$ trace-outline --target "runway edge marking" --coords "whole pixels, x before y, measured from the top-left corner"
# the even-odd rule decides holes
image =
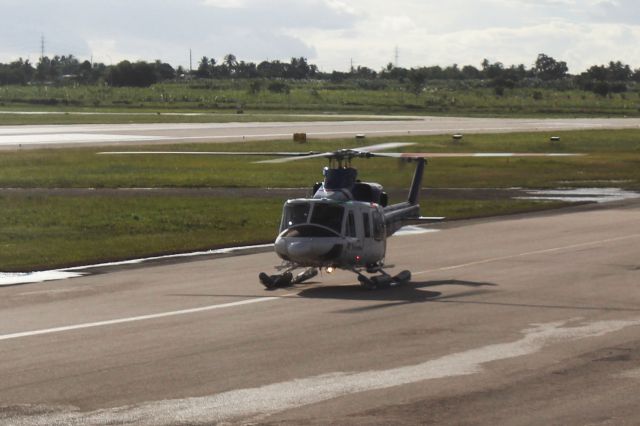
[[[0,335],[0,341],[32,336],[55,333],[97,327],[141,321],[169,317],[189,314],[233,307],[269,301],[277,300],[288,295],[279,295],[281,296],[264,297],[233,302],[174,311],[131,317],[87,323],[37,330]]]

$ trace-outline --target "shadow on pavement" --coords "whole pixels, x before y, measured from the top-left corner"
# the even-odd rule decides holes
[[[451,299],[485,293],[491,290],[480,288],[487,286],[494,287],[498,285],[492,283],[454,280],[437,280],[439,281],[412,282],[394,287],[375,290],[366,290],[358,285],[348,286],[327,286],[308,288],[299,292],[298,296],[302,298],[372,301],[387,302],[382,304],[378,304],[338,311],[342,313],[351,313],[367,311],[413,303],[417,303],[435,300]],[[427,290],[430,288],[445,285],[454,285],[474,288],[476,290],[470,290],[450,295],[443,296],[441,291]]]

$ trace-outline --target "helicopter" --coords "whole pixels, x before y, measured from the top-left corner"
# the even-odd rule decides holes
[[[388,196],[381,184],[359,181],[356,169],[351,165],[354,158],[390,157],[400,153],[374,153],[379,150],[409,145],[408,143],[389,143],[358,148],[306,155],[293,158],[262,161],[275,163],[313,157],[323,157],[329,160],[329,166],[323,169],[324,180],[315,184],[312,189],[312,197],[287,200],[284,205],[279,232],[274,244],[275,252],[284,261],[278,268],[284,272],[272,275],[263,272],[259,274],[259,281],[268,289],[287,286],[304,282],[316,276],[323,267],[329,274],[338,268],[355,273],[361,285],[369,289],[381,288],[404,283],[410,281],[411,273],[405,270],[393,277],[384,270],[384,262],[386,251],[386,239],[407,223],[440,221],[445,218],[430,218],[420,217],[418,199],[426,162],[425,157],[400,154],[404,159],[416,161],[416,166],[408,197],[405,202],[389,205]],[[295,269],[304,269],[299,274],[293,275]],[[378,275],[369,277],[365,273]]]
[[[210,152],[142,151],[104,152],[100,154],[156,154],[273,156],[281,158],[258,161],[258,163],[278,163],[315,158],[326,158],[330,165],[323,168],[323,181],[313,185],[310,198],[298,198],[285,201],[278,234],[275,240],[274,251],[283,262],[275,267],[278,273],[272,274],[261,272],[258,276],[259,282],[268,290],[294,285],[310,280],[323,269],[329,273],[339,269],[355,273],[361,286],[367,289],[379,289],[407,283],[411,280],[411,271],[404,270],[393,276],[385,271],[386,243],[388,238],[405,225],[432,223],[442,221],[444,217],[424,217],[420,215],[419,193],[428,159],[438,157],[502,157],[571,156],[580,154],[526,153],[426,153],[378,152],[388,149],[415,145],[407,142],[388,142],[374,145],[323,152]],[[352,160],[358,158],[395,158],[416,164],[406,201],[389,205],[383,186],[377,183],[359,181],[357,171],[352,165]]]

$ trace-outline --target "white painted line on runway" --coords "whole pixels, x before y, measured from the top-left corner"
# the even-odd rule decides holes
[[[578,324],[567,321],[538,324],[521,331],[523,337],[514,341],[492,344],[446,355],[417,364],[388,369],[356,372],[334,372],[251,388],[237,389],[207,396],[148,402],[87,412],[72,411],[64,408],[42,414],[29,413],[22,416],[19,423],[23,425],[68,424],[136,424],[142,425],[199,424],[226,422],[232,423],[250,419],[264,421],[264,416],[307,405],[366,391],[379,390],[431,380],[475,374],[483,372],[485,364],[534,354],[551,345],[597,337],[622,330],[626,328],[640,325],[640,317],[626,320],[609,320]]]
[[[410,128],[400,129],[385,129],[379,130],[367,129],[363,129],[348,131],[312,131],[306,132],[309,137],[318,136],[338,136],[355,135],[363,133],[370,134],[389,134],[400,135],[423,134],[445,134],[459,130],[458,126],[448,128],[427,129],[421,128],[414,129]],[[165,138],[173,140],[218,139],[239,139],[262,138],[291,137],[292,133],[265,133],[253,134],[252,133],[241,135],[219,135],[197,136],[174,137],[168,136]],[[522,131],[531,131],[514,126],[513,127],[474,127],[463,129],[467,132],[499,132]],[[541,128],[536,130],[548,130],[545,128]],[[570,128],[579,127],[583,126],[570,126]]]
[[[250,299],[227,303],[174,311],[160,313],[133,317],[124,318],[88,323],[45,329],[1,335],[0,336],[0,341],[46,334],[56,333],[75,330],[98,327],[162,318],[196,313],[252,304],[269,301],[278,300],[289,295],[282,295],[275,297],[265,297]]]
[[[88,323],[25,332],[21,332],[4,335],[0,335],[0,341],[24,337],[62,332],[66,331],[119,324],[195,313],[238,306],[275,300],[295,295],[295,293],[271,297],[265,297],[254,299],[249,299],[223,304],[206,306],[202,307],[147,315]],[[626,240],[640,237],[639,233],[626,236],[588,242],[564,246],[527,252],[511,255],[480,260],[472,262],[444,267],[413,273],[414,276],[433,272],[450,270],[527,256],[534,255],[552,253],[560,251]]]
[[[24,273],[8,273],[0,272],[0,286],[35,283],[54,280],[58,280],[79,277],[87,274],[78,271],[85,271],[98,268],[130,265],[139,264],[150,261],[175,259],[222,254],[228,254],[265,248],[273,247],[273,243],[267,244],[248,246],[233,247],[195,252],[174,254],[112,262],[59,269],[60,270],[39,271]]]
[[[57,270],[51,270],[49,271],[42,271],[23,273],[6,273],[0,272],[0,287],[5,286],[23,284],[45,282],[45,281],[60,280],[79,277],[85,274],[78,272],[72,272]]]
[[[523,127],[517,124],[511,126],[489,127],[478,126],[462,127],[455,125],[451,127],[431,128],[396,128],[376,130],[370,127],[383,126],[393,122],[331,122],[295,123],[253,123],[249,125],[245,123],[210,123],[207,128],[214,129],[227,129],[242,128],[246,131],[251,129],[278,128],[288,127],[293,131],[289,133],[253,133],[222,135],[182,136],[175,135],[151,136],[93,133],[56,133],[56,129],[30,129],[18,130],[10,129],[0,132],[0,146],[36,145],[68,143],[125,142],[139,142],[163,140],[168,141],[253,139],[289,138],[296,128],[305,130],[310,126],[324,127],[329,126],[352,126],[361,124],[369,127],[348,131],[307,131],[308,136],[335,136],[335,137],[356,135],[361,133],[383,135],[440,134],[445,134],[463,130],[470,133],[504,132],[521,131],[536,131],[562,129],[602,128],[603,124],[587,123],[544,123],[535,128]],[[152,127],[148,130],[180,130],[180,127]],[[147,130],[143,127],[132,127],[127,130]],[[189,128],[202,128],[193,125]],[[92,131],[89,127],[84,131]],[[106,127],[105,130],[113,131]],[[624,128],[630,126],[618,126]],[[83,129],[79,127],[73,130]]]
[[[265,244],[246,246],[239,246],[185,253],[181,253],[134,259],[96,264],[61,269],[61,271],[80,271],[98,268],[130,265],[143,263],[151,261],[162,260],[207,256],[221,254],[231,254],[260,249],[273,247],[274,243]]]
[[[633,234],[626,236],[594,241],[553,248],[539,250],[504,256],[486,259],[455,265],[427,270],[413,273],[412,275],[419,275],[433,272],[450,270],[500,261],[533,255],[544,254],[573,249],[614,242],[637,238],[639,238],[640,234]]]
[[[56,133],[54,134],[11,135],[0,135],[0,145],[36,145],[52,143],[84,143],[107,142],[123,142],[127,141],[138,142],[162,140],[167,138],[163,136],[151,136],[129,135],[77,133]]]

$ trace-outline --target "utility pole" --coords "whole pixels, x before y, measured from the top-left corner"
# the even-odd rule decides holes
[[[45,39],[43,34],[41,34],[41,58],[40,56],[41,61],[41,63],[44,57],[45,43]]]
[[[189,52],[190,69],[190,73],[192,73],[192,50],[190,47]]]
[[[397,45],[396,44],[395,51],[395,67],[398,68],[399,58],[399,49]]]

